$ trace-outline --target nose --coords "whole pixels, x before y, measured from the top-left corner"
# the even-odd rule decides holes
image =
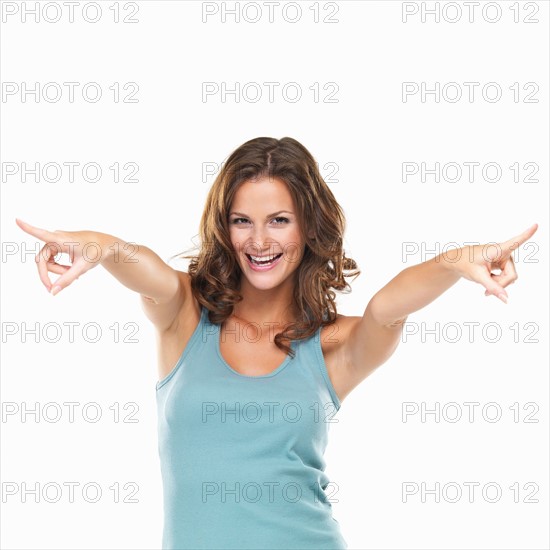
[[[268,236],[267,231],[264,226],[260,225],[255,226],[250,236],[252,241],[248,243],[247,248],[248,253],[251,253],[257,255],[263,255],[269,253],[270,247],[271,249],[273,245],[268,242]]]

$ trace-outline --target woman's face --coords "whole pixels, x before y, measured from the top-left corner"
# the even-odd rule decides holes
[[[235,254],[244,276],[253,287],[265,290],[275,288],[288,279],[298,267],[303,255],[305,244],[300,229],[298,215],[291,195],[285,182],[280,179],[263,177],[257,180],[248,180],[239,187],[235,195],[229,211],[229,231]]]

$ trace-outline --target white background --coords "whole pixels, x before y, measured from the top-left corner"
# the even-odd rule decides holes
[[[347,217],[345,250],[363,269],[350,294],[338,297],[339,313],[360,316],[373,294],[404,268],[434,257],[419,252],[403,258],[404,242],[427,248],[505,241],[537,222],[540,228],[515,259],[519,280],[507,289],[510,299],[506,305],[475,283],[463,279],[427,307],[410,316],[408,327],[449,328],[436,343],[434,335],[410,334],[388,361],[345,398],[326,453],[328,475],[339,488],[332,508],[350,548],[387,549],[531,549],[548,548],[548,98],[549,2],[519,2],[519,23],[514,23],[513,2],[493,2],[486,18],[502,17],[492,23],[482,16],[483,0],[470,23],[466,5],[458,3],[463,16],[455,23],[428,14],[424,23],[419,10],[435,3],[355,1],[319,2],[320,22],[314,23],[313,2],[299,2],[303,13],[294,24],[284,20],[280,3],[272,23],[263,2],[260,22],[252,23],[219,12],[203,22],[200,1],[138,2],[137,23],[113,23],[113,1],[105,1],[99,22],[85,22],[80,3],[70,24],[66,6],[58,23],[22,21],[21,10],[10,16],[3,2],[1,73],[3,84],[59,83],[66,93],[55,103],[3,93],[1,106],[2,204],[2,397],[4,412],[14,403],[20,412],[2,417],[2,547],[17,549],[159,549],[162,523],[161,482],[157,451],[155,385],[157,379],[155,332],[140,308],[139,299],[100,266],[53,298],[40,283],[33,256],[42,244],[16,227],[15,216],[47,230],[98,230],[154,249],[164,260],[194,245],[205,197],[215,176],[203,177],[203,163],[221,163],[237,146],[257,136],[294,137],[312,152]],[[402,162],[500,164],[503,173],[499,182],[484,181],[478,168],[475,181],[421,181],[418,175],[402,182]],[[62,162],[100,163],[104,176],[96,183],[64,177],[56,183],[5,175],[6,164]],[[478,82],[473,100],[450,101],[417,94],[402,101],[402,82],[427,83]],[[414,415],[402,421],[402,403],[435,404],[478,402],[473,423],[465,406],[459,422]],[[7,485],[79,482],[72,504],[66,490],[58,503],[6,494]],[[202,82],[257,84],[265,91],[259,102],[217,94],[202,100]],[[458,501],[418,493],[402,501],[402,483],[460,485],[464,492]],[[58,423],[20,413],[38,402],[41,408],[47,403],[77,402],[75,422],[69,422],[66,406]],[[137,183],[114,183],[109,165],[138,163]],[[137,103],[114,102],[110,85],[137,82]],[[309,87],[317,82],[321,88],[330,81],[338,85],[335,103],[315,102]],[[536,182],[514,181],[509,166],[537,163]],[[88,82],[98,82],[104,95],[97,103],[86,102],[79,91]],[[284,100],[280,91],[287,82],[298,82],[304,95],[296,104]],[[121,487],[129,482],[137,485],[136,503],[114,502],[113,484],[120,483],[121,499],[132,491]],[[480,91],[487,82],[498,82],[504,94],[498,102],[485,101]],[[103,496],[96,504],[84,501],[81,488],[86,483],[100,484]],[[82,418],[82,404],[98,402],[104,416],[95,423]],[[481,486],[493,482],[502,488],[501,500],[491,503],[481,495]],[[81,329],[85,323],[97,323],[103,332],[97,343],[86,342]],[[480,409],[491,401],[502,409],[502,419],[490,423]],[[502,330],[500,340],[482,336],[481,328],[491,322]],[[525,103],[527,82],[538,84],[537,103]],[[133,335],[126,322],[137,328],[133,343],[116,342],[112,326],[120,326],[120,340]],[[80,82],[74,102],[70,103],[64,82]],[[535,422],[525,423],[525,403],[536,403]],[[274,102],[269,102],[264,82],[279,82]],[[132,401],[139,407],[132,423],[121,421],[132,411],[121,408]],[[24,323],[32,329],[38,323],[39,335],[21,336]],[[534,503],[523,502],[531,492],[527,483],[538,486]],[[480,483],[469,503],[466,482]],[[403,21],[403,3],[419,12]],[[472,343],[465,323],[479,322]],[[121,18],[131,13],[131,3],[119,3]],[[516,103],[509,87],[518,82],[521,100]],[[74,342],[70,342],[66,322],[76,323]],[[515,503],[510,486],[518,482],[520,502]],[[113,403],[120,404],[120,422],[113,421]],[[508,407],[519,403],[519,423]],[[65,329],[57,343],[55,338],[55,326]],[[455,343],[455,325],[464,331]],[[336,162],[338,173],[323,167]],[[518,342],[510,327],[519,326]],[[457,13],[448,7],[447,20]]]

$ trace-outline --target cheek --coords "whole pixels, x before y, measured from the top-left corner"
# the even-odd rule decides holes
[[[296,233],[290,236],[285,240],[284,247],[284,256],[291,264],[293,266],[297,265],[301,258],[303,254],[303,250],[304,244],[300,239],[300,235]]]
[[[229,237],[234,253],[237,254],[239,253],[242,247],[241,238],[236,231],[230,228],[229,233]]]
[[[233,252],[234,256],[238,259],[241,255],[242,248],[241,243],[232,240],[233,250]]]

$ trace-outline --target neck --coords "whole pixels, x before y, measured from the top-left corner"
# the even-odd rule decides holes
[[[293,302],[293,282],[290,278],[277,287],[272,289],[266,290],[258,289],[250,285],[247,280],[243,277],[240,290],[243,300],[234,306],[233,316],[241,320],[249,323],[253,322],[263,326],[264,323],[279,323],[279,326],[288,324],[295,321],[297,317]]]

